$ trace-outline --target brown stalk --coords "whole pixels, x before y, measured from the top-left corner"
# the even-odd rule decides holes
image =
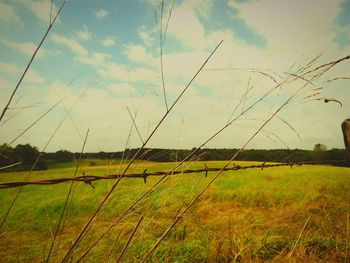
[[[124,160],[127,159],[128,159],[129,156],[125,156],[125,153],[130,141],[131,136],[132,132],[132,130],[134,126],[135,125],[131,124],[128,134],[126,142],[124,147],[124,151],[121,158],[119,165],[122,166],[124,164]],[[136,118],[137,117],[138,109],[137,109],[134,114],[133,118]]]
[[[109,262],[108,261],[112,254],[117,243],[118,242],[122,232],[122,230],[120,230],[117,235],[112,246],[111,245],[110,251],[105,261],[105,262]]]
[[[43,114],[31,124],[8,143],[9,147],[11,145],[24,134],[36,124],[42,119],[57,106],[61,103],[63,99],[62,99],[59,101],[51,107]]]
[[[39,154],[31,168],[25,178],[25,181],[27,181],[29,177],[32,173],[39,161],[44,154],[46,149],[60,128],[61,127],[68,116],[70,111],[71,111],[77,102],[80,97],[78,97],[78,98],[75,102],[71,107],[69,111],[65,114],[53,132],[42,150]],[[3,219],[0,225],[0,230],[6,221],[8,216],[14,205],[19,196],[23,189],[22,186],[17,192],[15,196],[15,197],[11,203],[11,204],[7,210]]]
[[[277,84],[279,84],[279,83],[273,75],[272,77],[272,75],[262,71],[252,71],[253,73],[255,72],[261,74],[266,77],[270,79]]]
[[[21,164],[21,162],[16,162],[18,163],[15,163],[1,167],[0,166],[0,170],[4,170],[10,168]]]
[[[132,115],[128,107],[127,106],[127,110],[131,119],[132,119],[133,124],[137,132],[142,144],[144,144],[144,140],[143,140],[138,128],[136,123],[135,120],[135,119]]]
[[[122,174],[125,174],[128,169],[138,156],[140,152],[145,146],[148,142],[153,136],[163,122],[174,107],[180,99],[188,89],[194,80],[198,75],[222,43],[223,41],[222,39],[200,67],[186,86],[178,96],[170,107],[165,113],[161,119],[140,148],[130,161],[125,169]],[[109,192],[105,196],[100,204],[88,221],[79,235],[67,253],[62,262],[66,262],[71,255],[73,251],[80,241],[90,225],[105,203],[120,181],[122,177],[120,177],[111,188]]]
[[[341,80],[350,80],[350,77],[338,77],[336,78],[335,78],[325,81],[325,83],[334,82],[332,81]]]
[[[50,21],[49,25],[44,35],[34,52],[27,65],[18,82],[9,99],[2,112],[0,116],[0,122],[1,122],[7,110],[8,110],[13,98],[16,93],[18,89],[29,69],[37,53],[41,47],[48,34],[52,28],[56,20],[63,8],[66,2],[66,0],[63,0],[63,1],[57,13],[52,22]]]
[[[8,110],[13,110],[24,109],[35,108],[39,106],[41,104],[39,103],[33,103],[25,106],[21,106],[15,107],[17,106],[11,107],[9,107]]]
[[[48,263],[50,259],[51,253],[53,248],[60,229],[61,228],[61,234],[62,233],[64,226],[65,221],[63,220],[65,212],[66,212],[67,205],[70,198],[73,187],[74,181],[71,181],[70,187],[64,204],[61,214],[55,233],[48,255],[45,262]],[[79,167],[80,163],[85,147],[89,132],[89,128],[86,133],[82,148],[80,154],[78,161],[76,163],[76,168],[73,177],[74,178],[76,177]],[[62,223],[62,227],[61,227],[61,223]]]
[[[288,122],[284,119],[278,116],[275,117],[280,120],[284,123],[296,134],[300,141],[302,141],[301,137],[294,127]]]
[[[156,16],[156,22],[158,28],[159,34],[159,38],[160,44],[159,42],[160,50],[159,48],[160,56],[160,62],[161,78],[162,84],[163,96],[166,108],[166,111],[168,111],[168,107],[166,95],[165,84],[164,76],[163,63],[163,49],[164,45],[163,32],[163,18],[164,4],[164,0],[162,0],[160,4],[161,11],[160,16],[160,23],[158,26],[158,20]],[[157,14],[155,14],[156,15],[157,17]]]
[[[119,263],[123,256],[124,256],[125,252],[129,245],[137,230],[141,223],[143,219],[143,216],[141,216],[138,222],[130,236],[128,240],[120,254],[116,262]]]
[[[261,126],[247,141],[233,156],[227,163],[210,181],[197,195],[191,202],[176,218],[163,233],[162,235],[157,241],[147,254],[143,260],[142,262],[147,262],[162,241],[168,234],[171,230],[188,210],[189,210],[206,191],[220,175],[223,171],[224,169],[228,167],[231,163],[238,155],[262,130],[275,116],[279,112],[308,84],[308,82],[305,84],[292,95],[273,113]]]
[[[303,74],[303,76],[304,76],[319,70],[320,69],[325,69],[320,73],[323,74],[329,70],[336,65],[345,60],[346,60],[350,59],[350,55],[348,55],[344,57],[334,61],[321,65],[311,70],[310,70]],[[315,78],[319,76],[321,76],[316,74],[314,77]]]
[[[310,219],[310,216],[309,216],[306,221],[298,236],[298,237],[293,246],[291,251],[288,256],[290,258],[294,252],[295,249],[300,239],[302,234],[306,227]]]
[[[107,228],[92,244],[81,257],[80,260],[86,256],[98,243],[113,227],[116,224],[126,215],[132,210],[134,206],[140,202],[144,197],[150,193],[161,183],[165,180],[169,174],[174,174],[174,171],[193,155],[197,153],[199,149],[205,145],[210,141],[216,137],[223,131],[233,123],[240,117],[253,108],[260,102],[275,90],[280,87],[284,83],[280,83],[271,89],[256,101],[248,107],[239,115],[225,125],[215,133],[203,143],[188,155],[177,165],[168,173],[167,173],[161,178],[149,189],[137,199]],[[124,177],[124,174],[120,175]]]
[[[157,182],[147,191],[141,196],[126,210],[120,215],[100,237],[96,240],[95,241],[83,255],[81,259],[87,255],[87,254],[103,237],[112,227],[122,219],[125,215],[129,213],[131,209],[149,193],[168,176],[168,175],[173,172],[169,172],[169,173],[165,175]],[[245,112],[249,110],[255,106],[255,105],[261,101],[273,91],[282,85],[282,82],[275,87],[267,92],[267,93],[254,103],[248,108],[247,108]],[[215,137],[235,121],[239,116],[233,120],[221,129],[210,138],[204,143],[203,142],[202,146],[204,145]],[[177,166],[171,171],[173,171],[183,163],[190,156],[196,152],[197,152],[200,147],[199,147],[188,156]],[[298,77],[294,76],[296,77],[294,78],[300,78]]]
[[[320,54],[318,55],[309,61],[305,66],[296,71],[296,74],[301,74],[314,65],[317,61],[317,59],[318,61],[320,57],[321,59],[322,54]]]
[[[241,114],[244,110],[245,104],[245,103],[247,99],[248,92],[250,91],[250,84],[251,78],[249,78],[246,89],[244,96],[242,108]]]
[[[349,245],[348,246],[349,242],[349,212],[347,212],[346,217],[346,245],[345,258],[345,262],[347,262],[347,258]]]
[[[56,128],[51,136],[43,149],[39,154],[31,168],[25,179],[25,181],[27,181],[29,177],[34,170],[39,161],[44,154],[46,148],[49,144],[60,127],[65,119],[65,116]],[[13,207],[15,203],[23,189],[22,186],[17,192],[14,198],[6,212],[4,217],[0,225],[0,230],[2,227],[5,223],[9,214]]]

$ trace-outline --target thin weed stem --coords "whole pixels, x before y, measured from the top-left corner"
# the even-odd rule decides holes
[[[132,115],[128,107],[127,106],[127,110],[131,119],[132,119],[133,124],[137,132],[142,144],[144,144],[144,140],[143,140],[139,130],[135,121],[135,119]]]
[[[294,98],[296,97],[301,90],[305,88],[308,83],[307,82],[284,102],[260,127],[246,142],[232,157],[226,164],[210,181],[197,195],[191,202],[172,222],[169,226],[163,233],[162,235],[150,250],[145,257],[142,262],[147,262],[153,254],[159,245],[162,241],[168,234],[171,230],[188,210],[192,207],[213,183],[221,174],[232,162],[238,155],[262,130],[277,114],[279,112]]]
[[[129,245],[136,232],[140,225],[143,219],[143,216],[141,216],[138,222],[130,236],[128,240],[120,254],[116,262],[120,262],[125,253],[125,252]]]
[[[53,139],[58,131],[61,127],[68,116],[70,112],[74,107],[78,101],[79,97],[78,98],[68,111],[66,113],[61,120],[52,133],[41,152],[39,154],[31,168],[25,178],[25,181],[27,181],[29,177],[32,173],[39,162],[39,161],[44,154],[46,149]],[[22,187],[16,192],[15,196],[8,209],[7,209],[3,219],[0,225],[0,231],[6,221],[8,216],[12,209],[15,203],[23,189]]]
[[[298,236],[298,237],[293,246],[291,251],[288,256],[290,259],[292,255],[293,254],[296,247],[300,239],[302,234],[306,227],[310,219],[310,216],[309,216],[306,221]]]
[[[282,84],[282,82],[271,89],[256,101],[248,107],[240,114],[232,120],[225,125],[210,137],[203,143],[188,155],[179,163],[168,173],[163,176],[149,189],[131,204],[113,223],[101,234],[99,238],[97,238],[85,252],[79,260],[85,257],[99,242],[113,227],[116,224],[126,216],[133,208],[135,206],[146,196],[150,193],[160,184],[171,174],[192,156],[198,152],[200,148],[201,148],[205,145],[210,141],[216,137],[223,131],[243,115],[247,112],[253,108],[260,102],[275,90],[279,88]],[[223,42],[221,41],[219,45]],[[140,150],[136,153],[138,154]],[[122,176],[125,174],[123,172]]]
[[[63,0],[63,1],[57,13],[52,22],[50,17],[50,22],[48,27],[45,33],[37,47],[34,52],[32,56],[27,64],[25,69],[15,87],[0,116],[0,122],[1,122],[7,110],[8,110],[13,98],[16,93],[18,89],[29,69],[37,53],[40,49],[48,34],[52,28],[56,20],[63,8],[67,1],[68,0]]]
[[[171,106],[166,112],[153,130],[143,144],[135,154],[129,162],[121,175],[124,175],[138,156],[139,154],[153,136],[163,122],[180,99],[188,89],[194,80],[198,75],[222,43],[223,41],[222,39],[200,67],[186,86],[178,96]],[[79,235],[71,247],[68,251],[62,262],[66,262],[71,255],[76,246],[77,246],[83,237],[88,228],[107,200],[119,183],[123,176],[117,179],[117,180],[103,199],[102,201],[90,218]]]
[[[61,214],[55,233],[48,255],[45,262],[48,263],[50,259],[51,253],[53,248],[60,229],[61,228],[61,234],[63,232],[65,220],[63,220],[69,200],[72,192],[74,181],[72,181],[63,207]],[[77,174],[82,157],[85,147],[87,139],[89,134],[89,130],[87,130],[83,144],[78,161],[76,163],[76,167],[73,178],[75,178]],[[62,227],[61,227],[61,223],[62,223]]]

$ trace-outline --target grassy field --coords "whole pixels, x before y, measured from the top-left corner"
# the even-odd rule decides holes
[[[196,205],[188,211],[158,248],[151,260],[153,262],[321,262],[350,262],[350,168],[324,166],[303,166],[294,168],[287,167],[233,171],[223,173]],[[115,262],[141,215],[145,216],[124,256],[122,262],[137,262],[141,260],[171,222],[179,210],[189,203],[216,173],[209,173],[207,177],[203,173],[171,176],[138,205],[117,225],[110,232],[86,258],[86,262]],[[70,183],[47,186],[28,186],[24,188],[0,234],[0,262],[39,262],[44,261],[49,249],[67,193]],[[95,188],[83,183],[75,183],[73,199],[70,205],[65,226],[59,245],[52,254],[51,261],[56,262],[61,260],[89,217],[113,183],[111,180],[92,183]],[[123,179],[114,192],[110,201],[100,214],[85,238],[73,254],[73,259],[78,259],[92,241],[139,196],[152,186],[159,178],[148,178],[146,184],[140,179]],[[52,165],[49,170],[35,172],[30,176],[30,180],[59,177],[72,176],[75,168],[70,164]],[[120,166],[107,166],[102,162],[95,162],[96,166],[89,167],[87,161],[82,169],[87,174],[106,174],[121,170]],[[149,171],[156,170],[164,170],[174,167],[172,163],[137,162],[129,172],[142,172],[146,167]],[[0,213],[1,219],[18,189],[0,190]],[[23,180],[27,173],[0,173],[0,182],[17,181]],[[203,168],[203,162],[188,164],[185,168]],[[223,166],[225,162],[205,162],[209,167]],[[240,162],[240,165],[251,164]]]

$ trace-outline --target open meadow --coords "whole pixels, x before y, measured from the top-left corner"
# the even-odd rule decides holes
[[[32,0],[20,1],[0,0],[0,262],[66,263],[75,262],[240,262],[350,262],[350,99],[349,95],[350,41],[350,0],[325,1],[251,0],[134,0],[130,1],[92,0]]]
[[[348,262],[350,257],[349,217],[350,213],[350,169],[342,167],[305,165],[298,167],[283,167],[264,169],[252,169],[223,172],[209,189],[176,225],[160,245],[152,257],[151,262],[290,262]],[[125,216],[122,221],[115,225],[83,260],[83,262],[115,262],[143,214],[143,218],[122,258],[122,262],[136,262],[141,261],[156,241],[176,216],[214,176],[216,172],[209,172],[207,178],[204,173],[172,175],[168,177]],[[45,261],[70,186],[69,182],[64,184],[41,186],[25,186],[3,228],[0,239],[0,257],[2,262],[40,262]],[[74,183],[72,200],[69,205],[63,231],[52,252],[51,262],[60,262],[90,216],[113,184],[113,180],[101,180],[93,183],[93,187],[82,182]],[[107,204],[89,229],[88,233],[74,252],[71,259],[75,262],[111,223],[138,197],[153,185],[160,177],[148,177],[146,185],[142,179],[122,179]],[[75,164],[68,163],[63,165],[51,165],[50,170],[33,172],[30,176],[30,181],[35,180],[74,176]],[[81,172],[99,175],[112,173],[121,170],[121,165],[107,166],[101,161],[96,160],[96,166],[88,166],[88,162],[82,164]],[[158,163],[137,161],[129,172],[168,170],[173,167],[175,163]],[[1,216],[5,213],[18,188],[0,190]],[[22,181],[28,172],[2,173],[0,178],[1,182]],[[182,165],[183,169],[203,167],[203,161]],[[222,161],[204,162],[209,167],[221,167],[226,163]],[[239,165],[251,165],[253,162],[235,162]]]

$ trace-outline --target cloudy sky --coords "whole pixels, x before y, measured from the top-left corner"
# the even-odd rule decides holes
[[[296,92],[301,90],[252,141],[247,148],[295,148],[312,149],[314,144],[323,143],[329,148],[343,148],[340,124],[350,113],[350,82],[349,61],[344,61],[331,69],[318,79],[302,78],[302,68],[307,66],[305,72],[325,63],[350,55],[350,1],[346,0],[261,0],[192,0],[176,1],[168,21],[172,0],[165,1],[162,19],[160,2],[148,0],[71,0],[66,4],[35,59],[13,100],[11,107],[0,125],[0,143],[8,143],[61,99],[63,101],[12,145],[29,143],[43,149],[59,124],[63,123],[48,145],[46,151],[65,149],[79,152],[86,130],[91,129],[87,144],[87,151],[109,151],[122,150],[126,147],[139,147],[141,142],[128,111],[133,115],[141,136],[145,140],[166,111],[160,71],[160,29],[166,37],[163,50],[164,79],[167,102],[170,106],[221,39],[222,44],[149,142],[147,147],[178,148],[190,148],[198,146],[228,122],[242,113],[272,88],[273,92],[250,109],[216,138],[208,143],[206,147],[232,148],[242,146],[275,110]],[[3,108],[32,54],[49,25],[51,5],[49,0],[12,1],[0,0],[0,107]],[[51,17],[55,16],[62,2],[54,0]],[[338,102],[324,103],[324,98],[333,98],[342,102],[342,108]],[[335,78],[342,78],[336,81],[327,81]]]

